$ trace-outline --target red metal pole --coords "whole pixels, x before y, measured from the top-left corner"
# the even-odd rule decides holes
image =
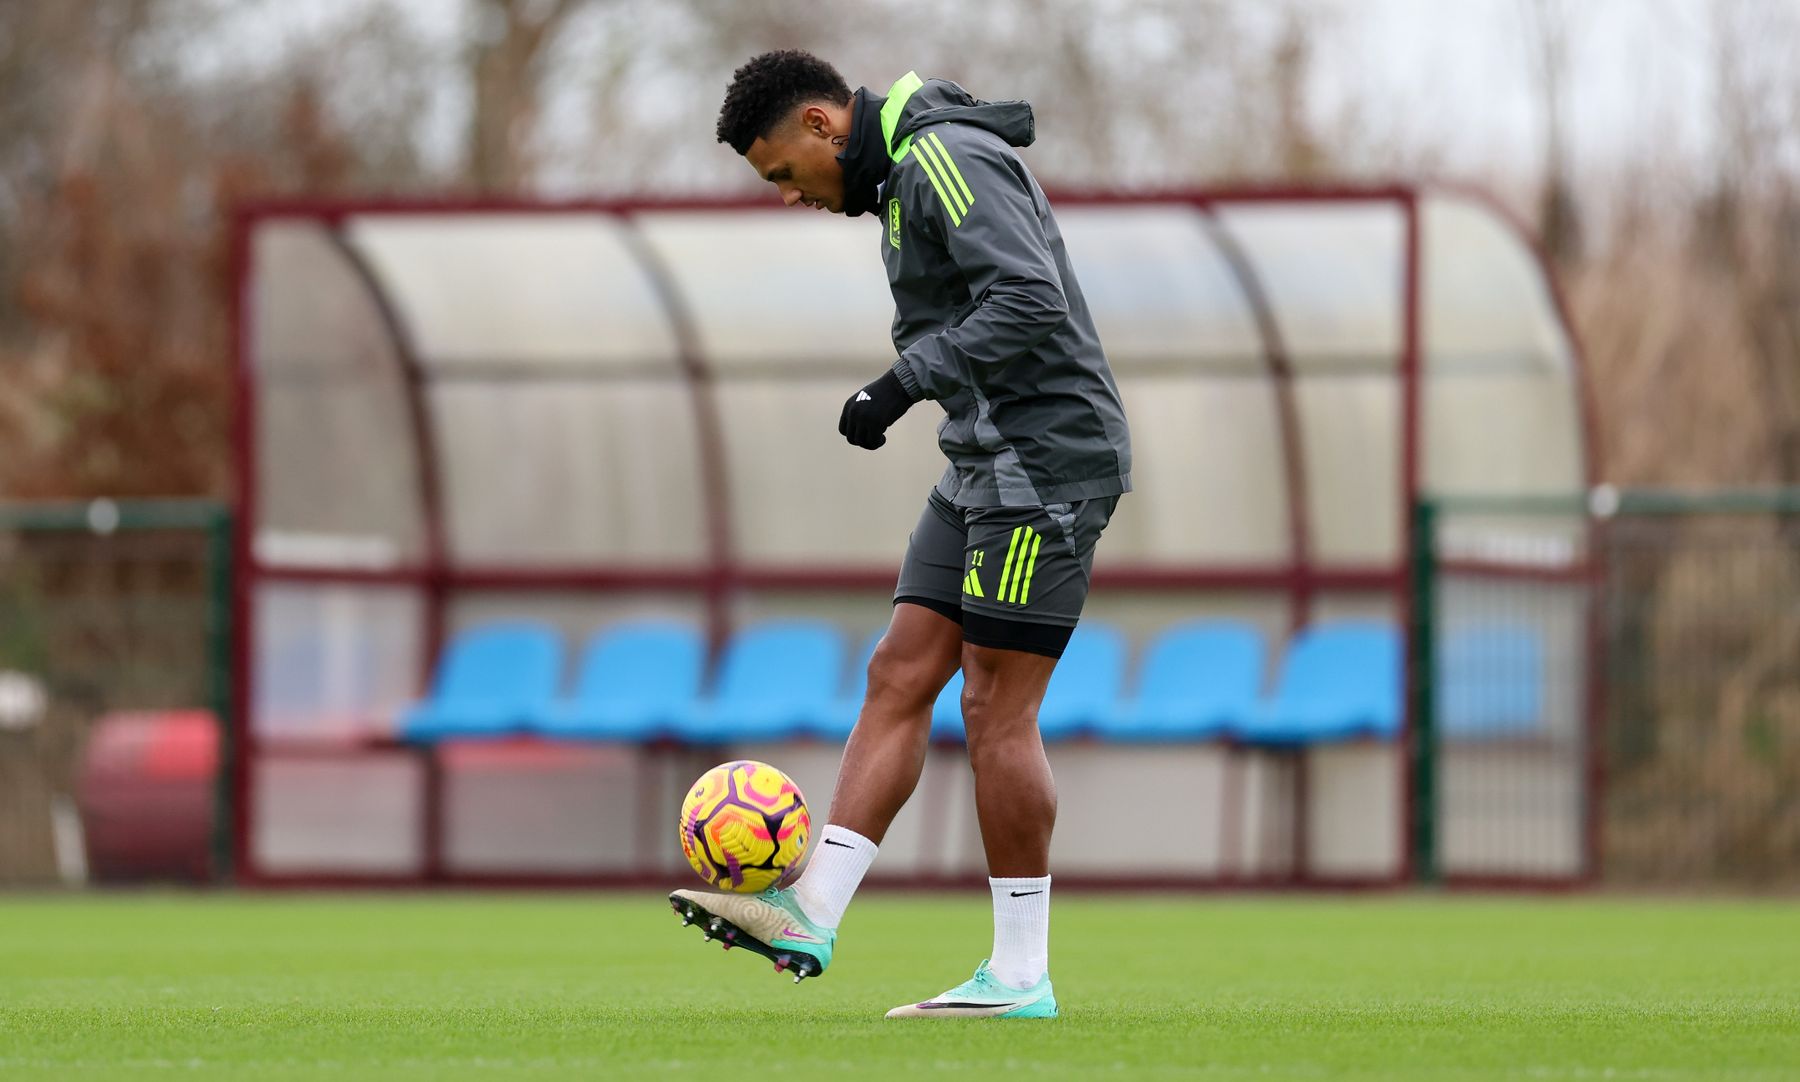
[[[1210,204],[1198,203],[1208,230],[1238,284],[1258,329],[1276,411],[1289,531],[1290,563],[1297,571],[1290,588],[1289,635],[1310,623],[1313,561],[1310,520],[1310,487],[1303,454],[1304,443],[1293,386],[1292,364],[1273,307],[1252,262],[1229,228],[1219,219]]]
[[[1420,496],[1421,466],[1420,245],[1419,199],[1411,190],[1402,198],[1403,225],[1402,314],[1403,341],[1399,367],[1402,384],[1401,524],[1403,557],[1411,558],[1418,543],[1413,512]],[[1412,826],[1419,814],[1434,814],[1436,809],[1420,809],[1411,766],[1419,737],[1412,705],[1414,696],[1407,693],[1399,772],[1404,794],[1400,844],[1401,858],[1400,879],[1411,880],[1416,874],[1411,846]],[[1403,628],[1411,628],[1426,615],[1418,611],[1418,594],[1409,577],[1400,588]],[[1409,648],[1405,663],[1406,688],[1431,675],[1417,671],[1417,659]]]
[[[254,702],[255,570],[253,546],[257,517],[256,492],[256,400],[252,365],[254,312],[250,301],[251,259],[251,234],[257,219],[241,211],[232,216],[229,237],[229,317],[233,355],[233,454],[236,468],[234,481],[232,619],[233,624],[231,717],[223,720],[231,732],[230,785],[234,881],[244,884],[259,878],[252,841],[252,762],[256,751],[250,706]]]
[[[749,211],[794,213],[765,191],[690,197],[541,200],[521,197],[371,198],[350,199],[312,198],[266,200],[247,205],[251,212],[263,218],[281,217],[314,221],[362,214],[439,216],[449,214],[492,213],[547,215],[580,213],[628,216],[643,213],[693,211]],[[1192,188],[1140,190],[1124,192],[1050,188],[1046,194],[1057,206],[1140,206],[1157,203],[1190,204],[1282,202],[1297,203],[1398,202],[1412,198],[1415,189],[1401,182],[1319,185],[1239,185],[1197,191]]]
[[[1310,572],[1283,563],[1265,566],[1172,565],[1098,569],[1093,576],[1096,587],[1115,592],[1222,591],[1325,591],[1387,595],[1397,589],[1401,572],[1388,566],[1346,564]],[[476,564],[448,570],[443,579],[450,592],[704,592],[716,578],[709,567],[626,565],[564,565],[527,568]],[[730,587],[802,593],[889,589],[893,583],[893,569],[890,565],[776,566],[735,564],[729,575]],[[422,586],[431,576],[425,567],[417,564],[377,569],[291,566],[261,563],[258,576],[271,581],[319,584]],[[1509,569],[1501,565],[1471,563],[1456,565],[1537,581],[1572,581],[1575,571],[1553,569]]]
[[[438,452],[425,391],[427,376],[406,321],[367,258],[344,234],[341,221],[333,221],[327,234],[332,244],[357,276],[384,327],[401,368],[409,435],[413,444],[420,513],[423,527],[422,653],[417,681],[420,688],[428,687],[433,667],[440,655],[446,635],[445,616],[449,567]],[[432,748],[421,749],[425,778],[422,796],[421,833],[425,877],[434,880],[443,878],[442,768]]]
[[[1586,883],[1597,883],[1603,874],[1604,816],[1603,796],[1606,783],[1605,717],[1607,708],[1606,619],[1610,601],[1610,579],[1604,554],[1610,530],[1590,515],[1588,533],[1589,554],[1587,564],[1591,572],[1587,593],[1586,646],[1587,657],[1586,718],[1585,734],[1583,864],[1577,878]]]
[[[737,567],[732,522],[731,488],[725,457],[722,423],[716,399],[716,382],[706,360],[695,317],[687,305],[672,272],[643,235],[635,221],[627,221],[622,227],[622,239],[636,256],[668,319],[677,345],[677,357],[686,379],[696,428],[707,534],[709,567],[705,580],[709,637],[716,650],[729,634],[729,592],[736,577]]]

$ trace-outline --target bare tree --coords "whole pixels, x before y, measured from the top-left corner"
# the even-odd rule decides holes
[[[708,138],[733,69],[766,48],[806,48],[832,61],[853,85],[864,83],[879,92],[907,69],[958,81],[979,98],[1031,100],[1038,115],[1038,142],[1026,153],[1038,175],[1054,187],[1120,189],[1191,185],[1213,179],[1286,176],[1273,74],[1278,50],[1288,50],[1290,118],[1305,123],[1305,84],[1313,34],[1321,19],[1296,5],[1277,33],[1227,0],[1040,0],[971,4],[949,0],[867,0],[855,5],[822,5],[778,0],[683,0],[669,4],[623,3],[606,7],[561,61],[591,84],[592,140],[583,156],[583,181],[601,189],[745,189],[755,182]],[[1330,133],[1305,132],[1320,158],[1336,156]]]
[[[1578,207],[1571,175],[1568,122],[1571,29],[1569,9],[1565,0],[1521,0],[1528,48],[1536,69],[1540,109],[1544,127],[1544,166],[1538,202],[1539,227],[1545,248],[1560,264],[1572,263],[1579,254],[1581,242]]]
[[[84,142],[65,131],[65,121],[81,96],[92,96],[99,81],[119,64],[157,5],[157,0],[123,0],[115,5],[83,0],[54,4],[0,3],[0,237],[9,237],[22,224],[30,197],[47,189],[68,153],[77,152]],[[17,341],[27,330],[13,290],[0,288],[0,340]],[[13,282],[23,265],[21,250],[14,243],[0,243],[0,283]]]
[[[361,109],[333,103],[332,93],[407,54],[396,24],[364,11],[343,28],[356,32],[345,42],[300,42],[284,63],[193,78],[168,61],[168,48],[222,10],[211,0],[147,0],[119,6],[99,0],[75,0],[56,7],[63,21],[40,24],[29,64],[53,62],[65,72],[62,89],[11,120],[29,143],[4,181],[13,209],[0,249],[17,257],[0,285],[18,332],[0,345],[9,378],[0,384],[1,490],[15,496],[221,495],[229,489],[229,343],[225,322],[225,231],[231,202],[260,195],[417,186],[427,178],[412,149],[418,87],[402,72],[391,82],[401,93],[372,93]],[[0,82],[21,77],[0,66]]]
[[[1706,248],[1735,287],[1737,315],[1756,370],[1756,396],[1770,420],[1772,457],[1776,478],[1787,484],[1800,484],[1800,177],[1795,174],[1796,155],[1800,155],[1800,78],[1793,73],[1791,48],[1800,47],[1800,17],[1793,10],[1739,1],[1714,7],[1716,103],[1721,144],[1712,195],[1700,222]]]
[[[468,174],[471,182],[481,191],[510,191],[525,188],[532,175],[532,142],[540,112],[546,54],[563,26],[585,0],[473,0],[470,10],[472,20],[470,69],[472,76],[472,100]]]

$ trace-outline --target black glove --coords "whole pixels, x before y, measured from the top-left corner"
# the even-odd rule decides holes
[[[860,390],[846,401],[840,417],[839,432],[852,444],[871,450],[881,447],[886,443],[885,432],[913,405],[913,400],[892,369]]]

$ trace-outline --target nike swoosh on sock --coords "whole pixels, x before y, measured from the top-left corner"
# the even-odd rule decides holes
[[[1014,891],[1010,892],[1010,896],[1015,898],[1034,895],[1043,893],[1042,889],[1033,891],[1022,892]]]
[[[847,848],[856,848],[856,846],[827,838],[829,839],[824,839],[824,844]]]

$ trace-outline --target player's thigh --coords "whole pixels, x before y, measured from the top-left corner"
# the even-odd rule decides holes
[[[917,699],[934,700],[961,663],[962,632],[958,591],[966,532],[962,514],[933,489],[911,536],[897,582],[890,624],[870,661],[868,686],[870,697],[894,697],[912,705]]]
[[[871,658],[868,673],[869,697],[890,699],[910,708],[933,702],[962,663],[962,630],[959,624],[931,608],[902,599],[894,604],[889,626]]]

